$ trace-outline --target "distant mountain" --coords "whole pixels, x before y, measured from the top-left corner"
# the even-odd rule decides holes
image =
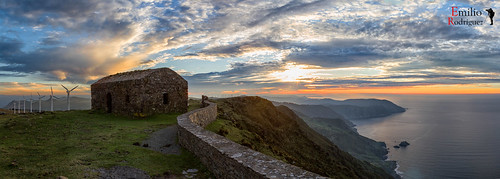
[[[71,109],[74,110],[87,110],[91,108],[91,99],[87,98],[77,97],[70,97],[71,103]],[[54,99],[54,110],[57,111],[62,111],[67,109],[67,102],[66,97],[62,97],[64,98]],[[50,100],[42,100],[42,111],[50,111]],[[14,104],[14,101],[16,104],[16,110],[18,107],[18,100],[9,102],[4,108],[5,109],[12,109]],[[33,100],[33,111],[37,112],[39,108],[39,101],[37,100]],[[29,111],[30,107],[30,102],[29,100],[30,99],[26,100],[26,111]],[[23,102],[21,99],[21,110],[23,110]]]
[[[378,117],[382,117],[397,113],[405,112],[405,109],[387,100],[373,99],[350,99],[342,101],[327,98],[321,99],[313,99],[305,97],[293,97],[288,99],[281,97],[265,97],[268,99],[273,101],[282,102],[288,102],[298,104],[317,105],[321,105],[327,107],[331,109],[335,112],[341,115],[346,119],[352,120],[353,119],[361,119]]]
[[[302,116],[306,116],[314,118],[323,118],[336,119],[340,119],[345,122],[348,126],[353,127],[355,126],[351,121],[347,120],[341,115],[336,112],[331,108],[321,105],[302,105],[286,102],[273,102],[274,105],[277,106],[283,105],[293,110],[297,115]]]
[[[215,100],[218,105],[218,119],[215,123],[208,126],[214,131],[236,142],[246,146],[316,173],[334,178],[393,178],[384,171],[384,170],[357,159],[343,151],[329,140],[312,129],[299,117],[291,110],[284,105],[276,107],[269,101],[263,98],[262,97],[238,97],[219,99]],[[342,120],[340,123],[345,124]]]
[[[353,125],[350,121],[345,119],[331,108],[321,105],[302,105],[284,102],[273,102],[275,106],[283,105],[291,109],[302,119],[306,122],[308,126],[327,138],[342,150],[347,152],[359,160],[367,161],[373,165],[384,169],[388,173],[392,174],[396,178],[400,177],[394,171],[396,165],[394,161],[384,161],[388,152],[386,148],[386,144],[382,142],[378,142],[360,135],[353,126]]]
[[[322,105],[301,105],[293,103],[285,102],[273,102],[274,106],[284,105],[293,110],[304,114],[308,116],[315,117],[334,118],[341,118],[344,116],[342,116],[330,108],[327,107]]]

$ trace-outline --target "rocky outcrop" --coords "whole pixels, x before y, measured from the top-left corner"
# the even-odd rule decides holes
[[[181,115],[177,118],[179,127],[178,138],[181,145],[198,156],[203,163],[219,178],[310,178],[325,178],[319,175],[302,169],[298,167],[283,162],[251,149],[238,144],[224,137],[203,129],[208,124],[216,120],[217,116],[217,105],[207,101],[208,106]]]
[[[410,145],[407,141],[404,141],[400,142],[399,146],[401,147],[405,147],[409,145]]]

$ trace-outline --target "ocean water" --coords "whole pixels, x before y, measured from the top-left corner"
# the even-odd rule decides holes
[[[385,117],[360,120],[353,121],[360,134],[378,141],[386,142],[389,149],[388,159],[397,161],[399,166],[398,170],[403,178],[413,179],[426,178],[500,178],[500,95],[464,95],[442,96],[403,96],[393,97],[388,99],[403,107],[408,108],[406,112]],[[405,148],[396,149],[392,147],[405,139],[411,144]]]

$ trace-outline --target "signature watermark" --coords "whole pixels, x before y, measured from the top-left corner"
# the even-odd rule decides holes
[[[488,24],[483,16],[483,15],[487,15],[488,16],[490,21],[490,25],[493,25],[493,18],[495,13],[492,8],[486,9],[484,14],[482,10],[476,10],[476,9],[472,7],[468,8],[460,8],[456,6],[452,6],[451,9],[451,15],[448,19],[448,25],[461,25],[474,26]]]

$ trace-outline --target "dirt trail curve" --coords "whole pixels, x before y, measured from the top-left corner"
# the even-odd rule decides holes
[[[141,142],[140,145],[149,149],[160,152],[164,154],[173,154],[180,155],[181,153],[180,147],[177,141],[177,136],[178,126],[175,124],[159,130],[151,134],[149,138]],[[109,169],[100,168],[96,170],[98,172],[101,179],[117,179],[128,178],[143,179],[147,179],[152,178],[144,171],[133,167],[125,166],[115,166]],[[168,176],[158,177],[161,178],[169,178]]]
[[[180,147],[176,140],[177,140],[177,136],[178,126],[176,125],[172,125],[157,131],[151,134],[149,139],[146,140],[141,143],[141,147],[147,145],[147,148],[156,151],[160,152],[164,154],[173,154],[180,155],[181,153]]]

